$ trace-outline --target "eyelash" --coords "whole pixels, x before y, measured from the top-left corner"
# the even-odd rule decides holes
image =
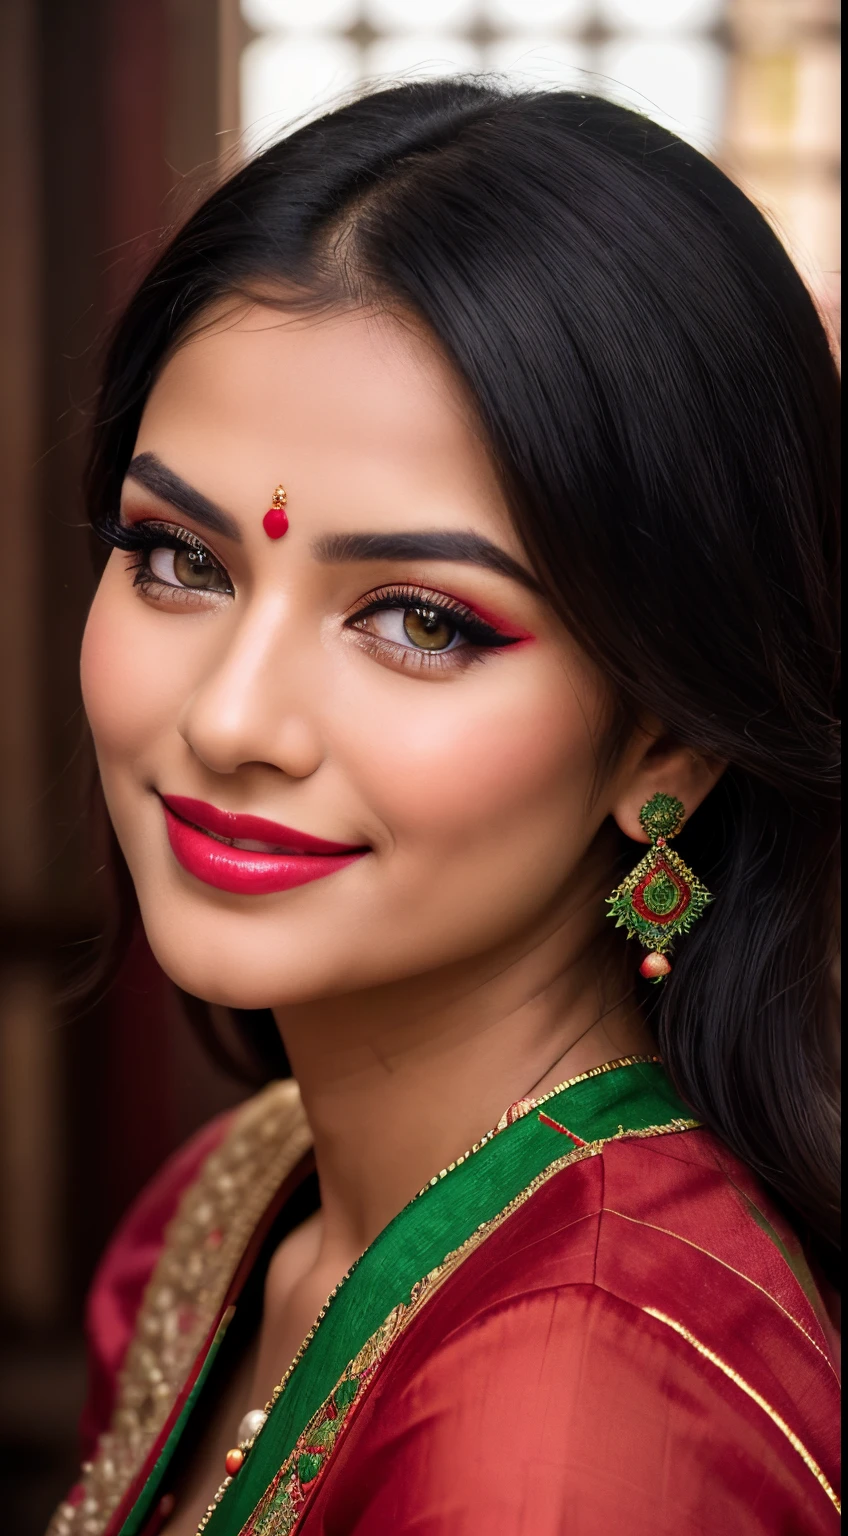
[[[378,659],[390,653],[397,664],[408,669],[422,670],[464,667],[482,660],[486,651],[505,648],[515,643],[515,637],[503,634],[458,600],[423,587],[398,585],[381,587],[371,593],[345,617],[345,627],[358,630],[359,642]],[[155,592],[169,602],[203,601],[211,592],[200,589],[182,588],[161,580],[150,570],[149,556],[156,549],[166,547],[177,551],[189,547],[206,554],[229,583],[227,572],[198,537],[180,526],[150,520],[130,525],[111,519],[97,527],[98,537],[110,547],[135,556],[128,569],[135,572],[133,585],[145,595]],[[423,606],[448,619],[467,644],[449,651],[428,651],[404,646],[358,627],[374,613],[401,609],[407,613]],[[228,594],[212,590],[213,598]]]
[[[465,605],[440,593],[418,586],[388,586],[371,593],[346,619],[346,626],[353,627],[375,613],[400,609],[408,612],[424,606],[447,619],[468,643],[462,647],[444,652],[421,650],[404,646],[366,631],[359,631],[367,649],[376,655],[384,655],[388,651],[401,666],[421,670],[463,667],[482,660],[486,651],[504,648],[515,643],[514,638],[503,634],[483,620]]]
[[[155,592],[161,597],[166,594],[165,601],[189,603],[198,598],[202,601],[209,596],[216,598],[232,594],[232,586],[229,594],[219,591],[176,586],[157,577],[150,569],[149,558],[154,549],[168,548],[178,551],[188,548],[204,553],[229,583],[229,577],[225,569],[202,541],[188,530],[179,526],[150,520],[130,525],[111,519],[97,527],[98,537],[110,547],[118,549],[136,557],[128,564],[128,570],[135,572],[133,585],[145,595]]]

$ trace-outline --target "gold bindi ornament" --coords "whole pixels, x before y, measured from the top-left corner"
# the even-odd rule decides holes
[[[289,528],[289,521],[286,509],[287,499],[287,494],[283,484],[278,484],[273,493],[271,506],[263,518],[263,526],[268,537],[274,540],[281,538]]]

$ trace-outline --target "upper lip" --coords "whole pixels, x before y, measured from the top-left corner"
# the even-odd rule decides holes
[[[168,794],[160,794],[163,804],[177,816],[215,837],[231,842],[253,842],[268,845],[267,851],[290,854],[335,855],[365,851],[362,845],[350,845],[319,838],[260,816],[230,812],[194,798]]]

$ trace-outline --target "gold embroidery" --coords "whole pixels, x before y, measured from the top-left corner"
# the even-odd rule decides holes
[[[523,1117],[533,1109],[537,1109],[554,1097],[579,1083],[607,1073],[618,1068],[642,1064],[658,1064],[662,1059],[657,1055],[637,1055],[616,1059],[587,1070],[560,1083],[539,1097],[521,1099],[507,1109],[495,1129],[501,1131],[518,1119]],[[444,1170],[438,1177],[444,1177]]]
[[[780,1430],[811,1472],[838,1512],[841,1513],[841,1502],[811,1454],[783,1419],[747,1381],[681,1324],[652,1307],[642,1307],[643,1311],[676,1332],[700,1354],[718,1368],[761,1408]]]
[[[644,1064],[660,1064],[662,1058],[658,1055],[643,1054],[616,1059],[594,1067],[560,1083],[539,1097],[529,1101],[531,1108],[537,1108],[555,1096],[581,1082],[595,1078],[622,1067]]]
[[[839,1377],[830,1359],[798,1320],[778,1301],[776,1297],[752,1278],[720,1258],[715,1254],[679,1234],[615,1210],[609,1207],[603,1207],[606,1212],[628,1222],[663,1234],[692,1248],[731,1272],[756,1289],[778,1308],[783,1314],[801,1333],[822,1358],[838,1382]]]
[[[542,1170],[496,1216],[480,1224],[471,1235],[413,1287],[409,1302],[397,1305],[344,1371],[339,1381],[303,1431],[289,1455],[239,1532],[239,1536],[292,1536],[306,1502],[327,1465],[341,1429],[362,1398],[380,1362],[396,1340],[463,1262],[554,1176],[573,1164],[598,1155],[612,1141],[669,1134],[698,1127],[695,1120],[674,1119],[666,1124],[638,1130],[622,1131],[569,1151]],[[336,1405],[338,1394],[355,1381],[356,1390],[340,1409]],[[201,1536],[216,1508],[211,1504],[197,1531]],[[272,1405],[292,1373],[292,1366],[271,1401]],[[218,1493],[223,1498],[224,1484]]]
[[[480,1150],[500,1132],[552,1098],[577,1084],[622,1067],[643,1064],[658,1064],[662,1059],[657,1055],[639,1055],[621,1058],[596,1066],[560,1083],[538,1098],[524,1098],[509,1106],[500,1118],[496,1126],[489,1130],[479,1141],[432,1177],[420,1191],[417,1198],[424,1194],[428,1188],[433,1187]]]
[[[273,1194],[312,1143],[295,1082],[273,1083],[239,1110],[223,1142],[206,1160],[167,1228],[163,1251],[147,1287],[118,1384],[116,1406],[108,1431],[100,1436],[94,1461],[83,1465],[79,1502],[59,1505],[46,1536],[100,1536],[156,1440],[214,1322],[243,1251]]]
[[[349,1365],[327,1399],[316,1412],[298,1438],[293,1449],[268,1487],[243,1528],[241,1536],[280,1536],[293,1530],[313,1485],[320,1475],[351,1412],[363,1396],[378,1365],[393,1341],[405,1328],[422,1303],[433,1277],[427,1276],[413,1287],[409,1303],[397,1306]],[[209,1511],[198,1529],[203,1532],[209,1517]]]

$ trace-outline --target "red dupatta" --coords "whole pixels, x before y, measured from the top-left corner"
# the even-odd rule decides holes
[[[634,1062],[577,1079],[539,1106],[517,1105],[476,1151],[466,1188],[481,1193],[498,1147],[505,1195],[516,1171],[520,1189],[475,1222],[459,1249],[442,1249],[436,1284],[429,1269],[395,1310],[380,1312],[380,1284],[374,1295],[380,1323],[358,1351],[344,1348],[356,1336],[342,1314],[334,1335],[323,1322],[326,1390],[321,1394],[320,1356],[302,1403],[289,1395],[275,1441],[262,1436],[208,1528],[254,1536],[407,1530],[467,1536],[480,1530],[586,1533],[716,1529],[827,1531],[836,1517],[835,1382],[828,1339],[796,1244],[766,1205],[753,1179],[704,1132],[688,1129],[658,1068]],[[195,1392],[221,1319],[238,1298],[237,1274],[216,1298],[202,1342],[144,1456],[101,1530],[153,1530],[159,1493],[167,1485],[167,1449]],[[307,1143],[292,1088],[280,1087],[240,1115],[183,1200],[179,1217],[184,1247],[188,1221],[207,1214],[210,1190],[247,1158],[245,1130],[276,1146],[270,1127],[287,1123],[288,1154],[269,1159],[269,1184]],[[172,1233],[148,1292],[128,1361],[139,1344],[179,1245]],[[516,1135],[542,1162],[522,1185]],[[664,1124],[638,1110],[659,1093]],[[437,1180],[447,1215],[450,1181]],[[123,1401],[134,1380],[124,1364]],[[703,1525],[706,1496],[716,1516]],[[333,1358],[349,1362],[336,1376]]]

